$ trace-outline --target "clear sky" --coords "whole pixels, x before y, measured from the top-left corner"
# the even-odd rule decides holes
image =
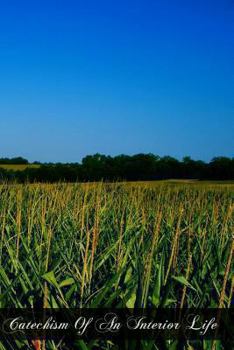
[[[0,156],[24,156],[30,160],[51,161],[79,161],[83,156],[97,152],[113,155],[122,153],[129,154],[144,152],[179,157],[190,155],[196,159],[208,160],[217,155],[234,156],[234,0],[150,0],[81,0],[49,0],[31,1],[8,0],[0,2]]]

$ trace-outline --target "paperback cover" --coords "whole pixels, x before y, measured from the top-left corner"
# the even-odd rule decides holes
[[[39,350],[229,350],[234,349],[233,305],[234,275],[233,257],[234,243],[233,219],[234,197],[233,49],[234,9],[232,1],[137,0],[99,1],[62,0],[20,1],[0,2],[0,350],[34,349]]]

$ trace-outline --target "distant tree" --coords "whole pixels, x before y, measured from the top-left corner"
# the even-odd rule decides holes
[[[87,179],[88,180],[92,181],[99,180],[106,177],[105,170],[108,157],[104,155],[97,153],[96,154],[87,156],[82,159],[82,164],[84,175]]]
[[[181,176],[181,164],[178,160],[173,157],[169,156],[163,156],[165,157],[161,157],[157,164],[158,178],[166,179],[171,178],[180,178]]]
[[[28,164],[28,160],[22,157],[16,157],[12,158],[0,158],[0,164]]]
[[[183,158],[182,163],[182,173],[184,178],[196,179],[200,179],[204,177],[205,169],[206,169],[206,165],[203,161],[199,160],[198,161],[192,160],[190,156],[187,156]]]
[[[16,158],[11,158],[11,164],[27,164],[29,163],[28,160],[22,157],[14,157]]]
[[[221,157],[217,157],[213,158],[209,164],[209,168],[208,175],[209,178],[224,180],[233,179],[234,177],[234,161],[233,157],[232,159],[227,157],[219,156]]]

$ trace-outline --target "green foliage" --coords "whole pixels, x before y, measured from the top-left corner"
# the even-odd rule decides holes
[[[183,301],[183,306],[196,307],[217,307],[222,300],[222,307],[230,307],[233,265],[227,270],[232,241],[231,232],[233,225],[233,186],[161,183],[119,183],[111,184],[95,183],[97,184],[4,185],[0,186],[0,307],[96,307],[102,306],[123,307],[180,307]],[[128,341],[121,349],[194,349],[188,344],[182,345],[178,342],[167,341],[160,345],[151,341],[142,341],[140,345]],[[86,343],[79,339],[74,345],[74,349],[114,349],[114,345],[109,342],[99,343],[92,342]],[[62,345],[47,340],[45,349],[63,349]],[[196,345],[201,349],[211,349],[208,342]],[[23,348],[23,344],[18,343],[13,346],[14,350]],[[0,350],[10,349],[0,342]]]
[[[97,153],[93,155],[89,155],[83,158],[81,164],[77,163],[42,163],[36,162],[29,164],[27,160],[21,157],[13,158],[0,158],[0,179],[21,183],[36,182],[46,182],[55,183],[61,181],[65,182],[110,181],[115,181],[126,180],[130,181],[143,180],[184,179],[203,180],[234,180],[234,158],[220,157],[213,158],[210,162],[207,163],[200,160],[194,160],[187,156],[181,161],[169,156],[160,157],[151,153],[147,154],[136,154],[131,156],[125,155],[121,155],[113,157]]]

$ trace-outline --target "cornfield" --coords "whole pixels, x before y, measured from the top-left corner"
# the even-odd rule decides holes
[[[208,184],[146,183],[36,184],[2,184],[0,188],[0,307],[31,308],[35,307],[52,308],[76,308],[121,307],[125,308],[172,307],[228,308],[232,306],[234,285],[233,270],[233,200],[234,196],[233,185]],[[27,341],[21,342],[12,340],[12,344],[6,344],[0,341],[0,349],[36,349],[67,349],[63,344],[51,340],[41,341],[36,345]],[[99,343],[95,340],[86,341],[78,340],[73,349],[118,349],[109,341]],[[198,345],[185,344],[183,349],[224,349],[219,342],[204,341]],[[161,349],[155,344],[149,341],[142,341],[140,348],[150,350]],[[179,342],[167,340],[164,349],[181,349]],[[126,343],[126,349],[140,349],[133,344]]]

